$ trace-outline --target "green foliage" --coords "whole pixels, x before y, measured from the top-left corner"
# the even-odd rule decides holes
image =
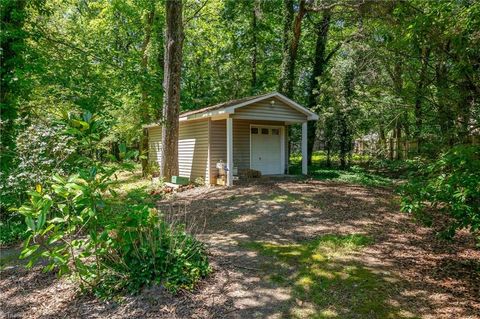
[[[442,154],[440,158],[430,163],[425,164],[414,174],[410,177],[408,182],[400,189],[402,198],[402,210],[413,214],[422,220],[432,224],[433,218],[431,209],[442,212],[453,220],[445,225],[442,234],[448,238],[453,237],[458,229],[468,229],[471,233],[476,234],[480,244],[480,146],[457,146]]]
[[[161,1],[140,0],[110,1],[74,1],[52,0],[30,1],[2,0],[2,25],[1,42],[0,205],[2,222],[9,216],[8,209],[25,199],[25,190],[36,184],[47,185],[53,172],[66,175],[105,161],[139,160],[138,148],[142,124],[157,121],[161,112],[164,45],[164,9]],[[476,1],[408,1],[365,1],[353,7],[342,1],[335,2],[329,11],[330,24],[322,42],[325,47],[321,75],[313,89],[316,100],[310,100],[318,29],[326,14],[323,10],[310,10],[298,24],[299,43],[296,59],[290,62],[293,80],[293,99],[308,106],[321,115],[316,136],[327,150],[325,164],[338,161],[344,168],[360,159],[351,158],[354,139],[374,135],[380,140],[391,138],[420,140],[420,155],[436,158],[438,153],[459,142],[467,142],[478,129],[480,114],[478,102],[480,57],[480,3]],[[295,17],[299,8],[299,1],[251,1],[218,0],[202,1],[186,0],[184,16],[185,34],[182,79],[182,110],[190,110],[236,98],[276,90],[281,74],[281,59],[294,29],[285,31],[286,38],[282,39],[283,24],[282,7],[288,2]],[[354,168],[348,171],[327,170],[313,165],[311,171],[317,178],[343,179],[369,185],[387,184],[370,173]],[[289,134],[293,152],[299,148],[300,128],[292,125]],[[398,168],[399,175],[416,168],[406,165]],[[131,196],[141,199],[145,192],[133,190]],[[317,1],[305,1],[307,7],[318,5]],[[153,166],[149,173],[156,176],[158,172]]]
[[[0,172],[0,208],[2,212],[2,219],[8,218],[7,210],[11,207],[15,206],[26,199],[26,191],[38,184],[45,184],[53,173],[62,174],[68,174],[79,164],[74,162],[78,157],[76,152],[78,140],[74,140],[73,137],[68,135],[66,131],[66,126],[61,123],[51,123],[47,124],[40,122],[28,126],[16,137],[16,149],[17,153],[16,160],[17,165],[9,170],[6,174]]]
[[[103,171],[99,173],[94,167],[90,171],[64,178],[58,175],[54,175],[52,184],[46,189],[38,185],[35,191],[29,192],[31,201],[18,209],[23,216],[29,232],[20,257],[29,259],[28,266],[35,264],[39,259],[47,260],[45,271],[58,270],[59,275],[70,274],[79,281],[82,289],[96,293],[100,297],[109,298],[118,293],[127,292],[137,292],[146,285],[161,284],[173,292],[179,289],[191,289],[200,278],[207,275],[210,270],[203,245],[187,232],[182,225],[169,222],[154,209],[141,205],[133,205],[123,211],[118,211],[104,199],[104,194],[109,190],[115,197],[115,193],[110,187],[110,177],[113,171]]]
[[[26,232],[27,228],[23,219],[21,216],[15,214],[10,216],[4,220],[0,220],[0,246],[4,246],[15,243],[26,238]]]
[[[15,157],[15,138],[17,134],[17,119],[19,111],[18,99],[23,95],[27,95],[25,70],[22,69],[24,61],[23,56],[27,47],[25,41],[26,34],[23,26],[27,15],[26,10],[27,1],[7,0],[1,1],[1,8],[0,12],[1,22],[0,43],[1,47],[0,54],[0,159],[0,171],[4,174],[11,169],[11,164]]]
[[[184,226],[166,222],[165,216],[160,215],[156,210],[145,207],[136,207],[106,227],[103,238],[110,251],[104,256],[102,261],[111,271],[101,284],[101,290],[107,289],[107,295],[120,291],[136,292],[144,286],[154,284],[162,284],[168,289],[175,292],[179,289],[192,289],[195,283],[210,272],[208,261],[203,244],[185,231]]]
[[[373,187],[385,187],[393,185],[392,179],[382,175],[372,172],[371,172],[359,165],[354,165],[345,170],[338,167],[333,167],[328,164],[328,160],[325,152],[316,151],[312,157],[312,165],[309,166],[309,176],[315,179],[324,180],[331,180]],[[294,154],[290,159],[291,164],[290,169],[290,174],[301,174],[301,156],[298,154]],[[351,161],[353,163],[360,163],[368,157],[358,156],[354,156]],[[332,156],[332,160],[338,159],[338,156]]]

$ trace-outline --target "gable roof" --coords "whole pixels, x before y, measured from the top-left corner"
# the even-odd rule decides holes
[[[246,102],[258,98],[263,97],[267,98],[266,96],[270,94],[269,92],[269,94],[265,94],[256,96],[252,96],[239,99],[229,100],[231,101],[224,102],[206,107],[200,109],[188,111],[185,111],[180,113],[180,117],[182,117],[191,115],[220,109],[232,106]]]
[[[180,114],[180,118],[184,120],[192,118],[207,117],[212,116],[218,114],[227,113],[234,113],[235,109],[246,106],[265,99],[272,98],[276,98],[283,102],[294,109],[306,115],[308,120],[318,120],[318,115],[285,96],[277,92],[273,92],[271,93],[234,100],[229,101],[204,108],[197,110],[185,112]]]
[[[242,98],[228,101],[196,110],[182,112],[179,116],[181,122],[183,121],[202,118],[206,118],[218,115],[227,114],[231,114],[235,112],[235,109],[242,107],[270,98],[276,98],[297,111],[307,116],[307,120],[318,120],[318,115],[285,96],[277,92],[273,92],[266,94]],[[153,124],[143,126],[145,127],[149,127],[158,125],[158,123]]]

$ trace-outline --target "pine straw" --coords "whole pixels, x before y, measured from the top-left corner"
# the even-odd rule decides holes
[[[453,243],[441,242],[431,229],[422,227],[412,221],[409,216],[399,213],[396,199],[388,189],[367,188],[346,183],[286,180],[282,181],[267,181],[229,188],[198,188],[186,191],[159,203],[159,208],[186,207],[189,213],[187,219],[198,225],[199,237],[207,243],[214,272],[192,292],[182,292],[174,297],[160,287],[147,288],[139,295],[125,297],[115,302],[102,302],[91,296],[81,295],[72,283],[65,279],[58,279],[52,274],[44,274],[37,268],[27,271],[17,264],[1,271],[0,292],[0,317],[16,318],[266,318],[292,317],[298,309],[305,309],[305,316],[309,306],[294,298],[289,287],[267,279],[274,269],[268,267],[271,260],[242,244],[256,241],[283,244],[299,242],[327,234],[364,234],[373,238],[373,244],[345,258],[350,262],[360,264],[389,285],[382,295],[395,312],[390,314],[394,317],[450,318],[480,318],[480,252],[474,248],[473,239],[466,233],[459,233]],[[356,318],[360,317],[337,304],[322,310],[321,314],[339,318]],[[373,311],[368,317],[375,318],[380,317]],[[348,305],[347,295],[344,301],[336,296],[343,304]]]

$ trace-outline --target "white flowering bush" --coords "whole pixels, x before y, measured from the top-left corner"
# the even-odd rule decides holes
[[[76,143],[73,137],[66,134],[66,128],[63,124],[53,123],[33,123],[20,133],[17,137],[16,143],[17,163],[8,173],[4,172],[0,172],[0,206],[2,214],[1,219],[5,220],[9,208],[17,206],[25,199],[27,190],[38,184],[45,184],[53,173],[64,175],[70,173],[73,168],[72,164],[76,154]]]

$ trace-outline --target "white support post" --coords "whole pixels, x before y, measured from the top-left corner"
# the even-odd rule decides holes
[[[233,184],[233,119],[229,117],[229,118],[226,119],[227,141],[227,186],[232,186]]]
[[[308,174],[307,155],[307,142],[308,122],[304,122],[303,124],[302,122],[302,137],[301,142],[302,162],[302,172],[303,176]]]

